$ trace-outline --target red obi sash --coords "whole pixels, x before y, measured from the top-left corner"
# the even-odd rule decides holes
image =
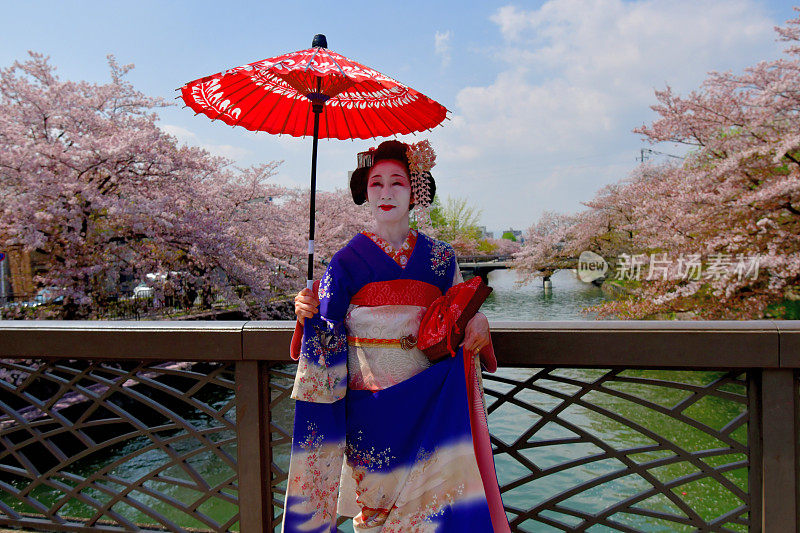
[[[422,281],[406,279],[394,280],[368,283],[352,297],[351,304],[362,306],[401,305],[407,305],[425,307],[429,306],[435,299],[442,295],[441,291],[436,286]]]
[[[368,283],[352,297],[351,304],[362,306],[403,305],[426,307],[443,294],[435,285],[416,280],[400,279],[394,280]],[[290,347],[290,355],[296,361],[299,357],[302,334],[302,327],[297,321]],[[319,280],[314,283],[313,293],[316,297],[318,293]]]

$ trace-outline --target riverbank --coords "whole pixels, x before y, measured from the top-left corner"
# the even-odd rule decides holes
[[[177,316],[164,317],[172,320],[253,320],[246,313],[237,309],[214,309]],[[272,301],[268,305],[263,317],[258,320],[295,320],[294,308],[294,304],[292,299]]]
[[[784,293],[783,299],[768,306],[765,311],[762,319],[793,320],[800,320],[800,287],[790,287]],[[640,280],[627,280],[607,279],[601,284],[601,289],[610,299],[621,299],[634,296],[634,290],[642,285]],[[658,313],[646,318],[650,320],[692,320],[700,318],[694,310],[684,312]]]

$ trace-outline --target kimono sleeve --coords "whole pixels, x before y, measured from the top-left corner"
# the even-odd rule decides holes
[[[347,272],[333,259],[321,281],[319,289],[320,313],[304,321],[298,366],[291,398],[296,399],[290,460],[282,527],[284,533],[305,532],[336,532],[337,503],[344,456],[346,427],[345,396],[347,385],[347,338],[343,320],[350,300],[350,285]]]
[[[332,403],[296,402],[291,454],[282,525],[283,533],[310,532],[336,532],[337,503],[345,449],[345,398]]]
[[[320,313],[304,321],[298,366],[291,398],[316,403],[332,403],[344,397],[347,385],[347,360],[348,346],[344,318],[351,296],[349,276],[335,255],[321,280],[319,288]]]

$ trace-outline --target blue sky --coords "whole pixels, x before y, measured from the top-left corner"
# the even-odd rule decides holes
[[[463,196],[482,211],[482,222],[491,230],[527,228],[545,209],[574,213],[604,185],[620,180],[634,167],[641,147],[650,147],[630,130],[653,119],[654,90],[669,84],[683,93],[697,87],[709,70],[739,70],[758,61],[782,55],[772,28],[795,16],[790,0],[555,0],[532,2],[332,2],[315,4],[282,2],[76,1],[0,2],[5,19],[0,37],[0,66],[6,67],[32,50],[48,55],[63,79],[108,80],[107,54],[114,54],[120,63],[137,65],[128,77],[138,90],[176,102],[174,89],[195,78],[290,51],[308,48],[314,33],[326,33],[330,48],[387,74],[441,102],[453,113],[443,127],[411,139],[430,138],[439,157],[434,171],[440,196]],[[271,160],[284,160],[277,181],[294,186],[308,183],[311,139],[272,136],[229,127],[177,106],[160,111],[161,126],[185,143],[202,146],[243,166]],[[346,186],[347,171],[355,165],[355,153],[377,142],[325,140],[320,142],[319,187],[327,190]],[[679,147],[657,146],[656,150],[679,152]]]

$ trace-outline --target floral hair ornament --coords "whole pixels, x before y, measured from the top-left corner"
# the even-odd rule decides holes
[[[408,171],[409,184],[414,198],[413,206],[419,208],[411,213],[418,219],[424,215],[424,209],[431,204],[436,192],[436,184],[429,170],[435,165],[435,154],[428,141],[422,141],[412,145],[396,140],[383,141],[379,146],[357,154],[357,168],[349,173],[349,185],[353,200],[357,205],[361,205],[367,201],[367,189],[369,170],[378,162],[384,160],[395,160],[401,162]]]
[[[430,184],[430,170],[435,166],[436,154],[428,140],[423,140],[417,143],[407,145],[406,154],[409,168],[411,185],[415,203],[414,217],[419,227],[430,228],[432,224],[428,209],[432,203]]]

